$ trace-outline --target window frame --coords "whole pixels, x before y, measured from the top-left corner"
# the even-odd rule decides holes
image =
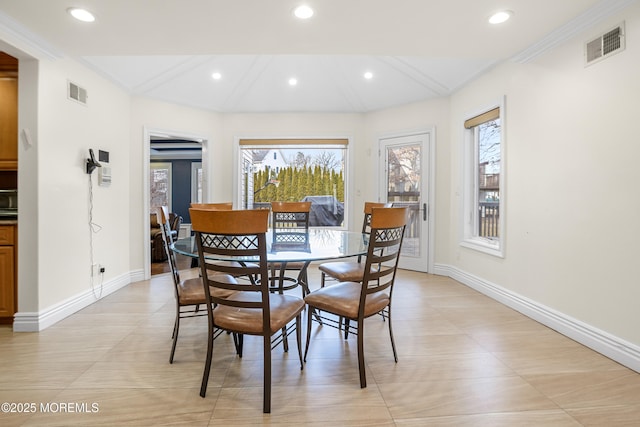
[[[242,149],[265,149],[265,147],[290,149],[295,148],[328,149],[337,148],[345,150],[343,161],[344,201],[344,218],[341,226],[326,226],[327,229],[348,229],[350,222],[350,196],[353,192],[352,185],[352,178],[353,168],[351,151],[353,147],[353,141],[351,137],[341,135],[339,136],[301,137],[290,138],[286,137],[235,137],[234,152],[234,167],[237,171],[234,175],[234,201],[239,206],[243,206],[245,195],[244,191],[253,191],[253,188],[243,189],[243,175],[247,167],[242,154]]]
[[[149,189],[152,183],[151,174],[154,169],[168,169],[167,200],[167,207],[171,213],[172,211],[172,185],[173,177],[172,162],[161,162],[150,162],[149,187]],[[149,203],[150,210],[153,206]],[[150,203],[152,197],[150,192]]]
[[[203,187],[203,169],[202,162],[191,162],[191,203],[203,203],[203,195],[204,191]],[[202,180],[198,181],[198,172],[201,171],[200,175]]]
[[[460,246],[468,248],[501,258],[505,257],[505,222],[506,214],[505,191],[506,161],[505,103],[504,98],[493,102],[466,115],[463,120],[462,164],[463,185]],[[478,131],[477,126],[468,129],[463,125],[466,121],[479,116],[499,107],[500,131],[500,165],[499,188],[499,215],[498,224],[499,230],[497,238],[480,237],[478,228],[479,206],[479,172],[478,143],[477,139]]]

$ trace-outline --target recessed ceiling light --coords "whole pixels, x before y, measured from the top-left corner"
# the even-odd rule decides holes
[[[84,22],[91,22],[95,21],[95,17],[92,13],[85,9],[79,8],[71,8],[67,9],[68,13],[74,17],[74,18]]]
[[[211,76],[214,80],[220,80],[222,76],[220,72],[213,72]]]
[[[291,77],[293,78],[290,78],[288,82],[290,86],[296,86],[298,82],[298,81],[295,77]]]
[[[373,77],[373,73],[371,72],[365,72],[364,74],[364,78],[368,80],[372,79]]]
[[[489,21],[489,23],[494,24],[499,24],[504,22],[508,20],[513,14],[513,12],[509,11],[500,11],[490,16]]]
[[[311,18],[314,14],[314,12],[312,8],[306,5],[302,5],[297,7],[296,7],[293,12],[296,17],[300,19],[307,19]]]

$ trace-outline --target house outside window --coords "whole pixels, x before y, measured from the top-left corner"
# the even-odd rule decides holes
[[[347,139],[259,140],[246,140],[240,139],[240,157],[242,171],[239,192],[241,199],[241,206],[246,209],[259,208],[268,208],[271,201],[311,201],[310,226],[344,227],[345,197],[345,169],[347,153]]]
[[[465,130],[464,147],[464,165],[463,234],[461,245],[499,256],[504,256],[504,202],[503,131],[503,122],[502,115],[503,107],[495,106],[469,118],[464,123]]]

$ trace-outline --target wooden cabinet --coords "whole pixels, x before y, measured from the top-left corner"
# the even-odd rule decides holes
[[[16,307],[16,245],[16,225],[0,225],[0,323],[12,323]]]
[[[18,97],[17,78],[0,78],[0,170],[17,170],[18,113],[17,110]]]
[[[18,131],[18,59],[0,51],[0,170],[17,170]]]

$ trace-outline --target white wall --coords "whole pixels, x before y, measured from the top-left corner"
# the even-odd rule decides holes
[[[37,330],[52,324],[100,297],[100,280],[96,278],[92,289],[90,253],[94,253],[94,261],[107,268],[102,280],[120,285],[128,283],[128,247],[122,247],[122,237],[129,233],[129,218],[121,213],[128,211],[128,197],[129,191],[128,136],[130,112],[128,95],[124,92],[78,63],[66,59],[31,58],[18,52],[20,58],[19,139],[18,153],[20,201],[18,235],[18,310],[14,327],[18,330]],[[93,248],[89,245],[91,232],[89,226],[89,177],[84,170],[89,148],[110,151],[114,181],[109,188],[97,187],[97,175],[92,176],[94,198],[93,222],[101,227],[101,231],[93,235]],[[84,107],[67,98],[67,80],[73,81],[88,90],[89,104]],[[27,144],[23,134],[25,128],[31,133],[31,145]]]
[[[449,207],[453,219],[450,226],[451,250],[447,257],[455,268],[528,299],[589,327],[633,344],[640,345],[640,288],[636,266],[640,255],[637,239],[640,234],[640,199],[637,184],[640,179],[637,115],[640,110],[640,81],[637,76],[640,65],[640,6],[635,5],[625,13],[591,29],[552,51],[525,64],[508,64],[495,69],[451,97],[452,166],[451,171],[452,192],[461,192],[461,160],[462,122],[466,113],[502,95],[506,96],[505,138],[506,202],[505,258],[501,259],[460,247],[455,240],[459,235],[460,197],[453,198]],[[603,33],[626,19],[626,50],[599,63],[585,67],[583,61],[583,43]]]
[[[106,267],[105,281],[129,271],[128,248],[124,243],[129,233],[128,207],[129,180],[128,137],[130,112],[128,95],[77,63],[66,60],[53,61],[41,61],[40,66],[38,104],[38,204],[39,308],[44,309],[87,290],[90,284],[89,207],[89,176],[93,181],[93,221],[102,228],[93,238],[94,261]],[[111,187],[98,187],[96,174],[86,175],[85,164],[89,148],[93,148],[97,157],[99,148],[109,152],[113,179]],[[67,79],[87,89],[89,98],[86,106],[67,99],[66,93]]]

